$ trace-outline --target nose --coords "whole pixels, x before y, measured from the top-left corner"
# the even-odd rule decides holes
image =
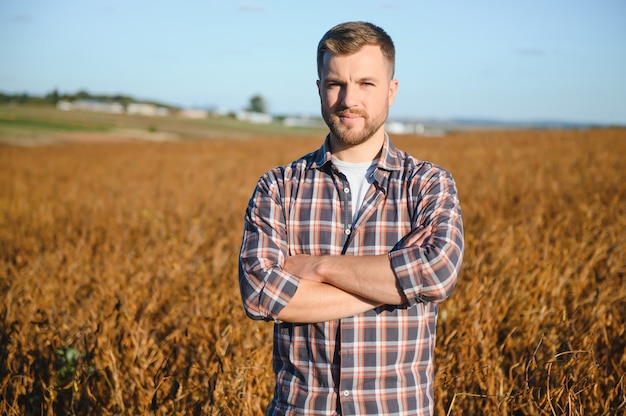
[[[358,93],[357,88],[348,84],[343,86],[340,97],[341,103],[344,107],[349,108],[356,106],[358,103]]]

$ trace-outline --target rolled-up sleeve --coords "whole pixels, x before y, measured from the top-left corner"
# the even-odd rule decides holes
[[[285,217],[280,200],[279,188],[272,176],[267,174],[260,179],[247,207],[244,222],[244,230],[239,260],[239,285],[245,311],[250,318],[258,320],[277,320],[277,316],[295,294],[299,282],[299,278],[283,270],[282,266],[285,260],[287,251]]]
[[[447,298],[453,291],[461,268],[464,246],[462,215],[455,182],[449,172],[443,169],[431,167],[423,178],[413,181],[411,192],[417,205],[416,214],[412,226],[414,231],[420,226],[432,226],[433,235],[421,246],[414,245],[406,247],[399,245],[389,253],[390,264],[404,293],[411,304],[418,302],[439,302]]]

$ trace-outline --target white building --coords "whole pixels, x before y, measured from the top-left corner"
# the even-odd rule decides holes
[[[163,107],[159,107],[153,104],[145,103],[132,103],[128,105],[126,110],[127,114],[135,115],[154,116],[167,116],[169,113],[168,109]]]
[[[264,113],[244,111],[239,111],[236,115],[237,120],[246,121],[257,124],[267,124],[272,123],[273,119],[272,115]]]
[[[57,109],[64,111],[68,111],[72,110],[101,112],[117,114],[122,114],[124,111],[124,107],[120,103],[114,102],[107,102],[95,100],[77,100],[73,102],[62,100],[57,103]]]

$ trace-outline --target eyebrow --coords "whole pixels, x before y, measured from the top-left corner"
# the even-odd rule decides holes
[[[323,81],[323,83],[334,83],[343,84],[347,83],[345,81],[335,77],[329,76],[331,77],[326,77]],[[379,82],[378,78],[369,76],[365,76],[356,80],[358,83],[369,82]]]

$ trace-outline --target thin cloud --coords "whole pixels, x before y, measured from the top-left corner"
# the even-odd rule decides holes
[[[251,12],[265,12],[266,8],[262,5],[257,3],[247,2],[246,3],[242,3],[239,7],[240,11]]]
[[[399,8],[397,6],[397,5],[387,2],[382,2],[379,6],[381,9],[392,10]]]
[[[542,57],[546,55],[546,53],[543,49],[537,48],[519,48],[514,51],[517,55],[529,57]]]

